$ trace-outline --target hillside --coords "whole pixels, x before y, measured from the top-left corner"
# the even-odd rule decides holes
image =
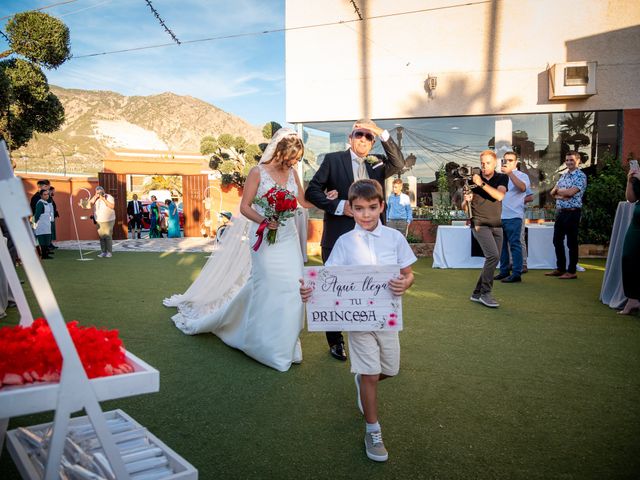
[[[126,96],[113,92],[69,89],[53,86],[51,88],[65,107],[66,119],[61,129],[53,134],[36,134],[29,144],[13,153],[19,170],[63,172],[63,154],[66,159],[67,172],[97,173],[102,167],[102,160],[108,148],[122,148],[198,152],[201,138],[206,135],[218,135],[225,133],[243,136],[251,143],[264,142],[260,128],[252,125],[242,119],[203,101],[189,96],[181,96],[169,92],[150,96]]]

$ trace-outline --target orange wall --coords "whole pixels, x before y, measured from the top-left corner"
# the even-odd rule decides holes
[[[48,176],[51,186],[55,187],[55,201],[60,216],[56,221],[56,230],[57,240],[75,240],[76,236],[71,211],[75,217],[79,236],[81,240],[92,240],[98,238],[96,229],[89,217],[93,210],[84,210],[79,205],[80,199],[90,196],[82,188],[88,189],[92,194],[98,184],[98,179],[94,177],[58,177]],[[28,201],[37,190],[37,181],[48,177],[40,176],[36,177],[28,174],[20,174]],[[70,205],[70,197],[72,200]]]

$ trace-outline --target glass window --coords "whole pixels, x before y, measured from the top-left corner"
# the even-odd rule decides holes
[[[399,143],[406,158],[410,157],[413,165],[408,166],[402,177],[406,183],[413,184],[408,177],[415,177],[416,190],[414,194],[419,206],[432,204],[431,194],[437,190],[436,173],[442,165],[449,172],[459,165],[477,166],[481,150],[494,147],[495,120],[511,119],[513,132],[512,145],[521,158],[520,168],[530,176],[534,197],[533,207],[553,207],[553,199],[546,195],[564,169],[564,154],[571,149],[579,151],[583,159],[582,167],[588,173],[597,167],[598,159],[605,153],[617,156],[621,127],[621,111],[592,111],[531,114],[379,120],[379,126],[388,130],[395,141]],[[305,143],[305,156],[303,164],[303,177],[306,185],[328,152],[347,150],[348,146],[348,135],[353,122],[322,122],[301,124]],[[383,153],[381,142],[376,142],[372,153]],[[450,182],[451,195],[460,186],[455,182]],[[312,216],[318,216],[320,212],[312,212]]]

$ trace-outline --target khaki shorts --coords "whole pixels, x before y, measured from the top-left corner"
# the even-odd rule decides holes
[[[368,331],[366,332],[354,331],[348,333],[349,354],[351,361],[351,372],[360,374],[369,375],[384,374],[388,376],[395,376],[399,372],[400,354],[400,349],[398,332],[392,332]]]

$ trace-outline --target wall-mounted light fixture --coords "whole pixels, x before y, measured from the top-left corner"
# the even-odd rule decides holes
[[[434,98],[434,93],[437,86],[437,77],[429,74],[427,78],[424,83],[424,88],[430,98]]]

